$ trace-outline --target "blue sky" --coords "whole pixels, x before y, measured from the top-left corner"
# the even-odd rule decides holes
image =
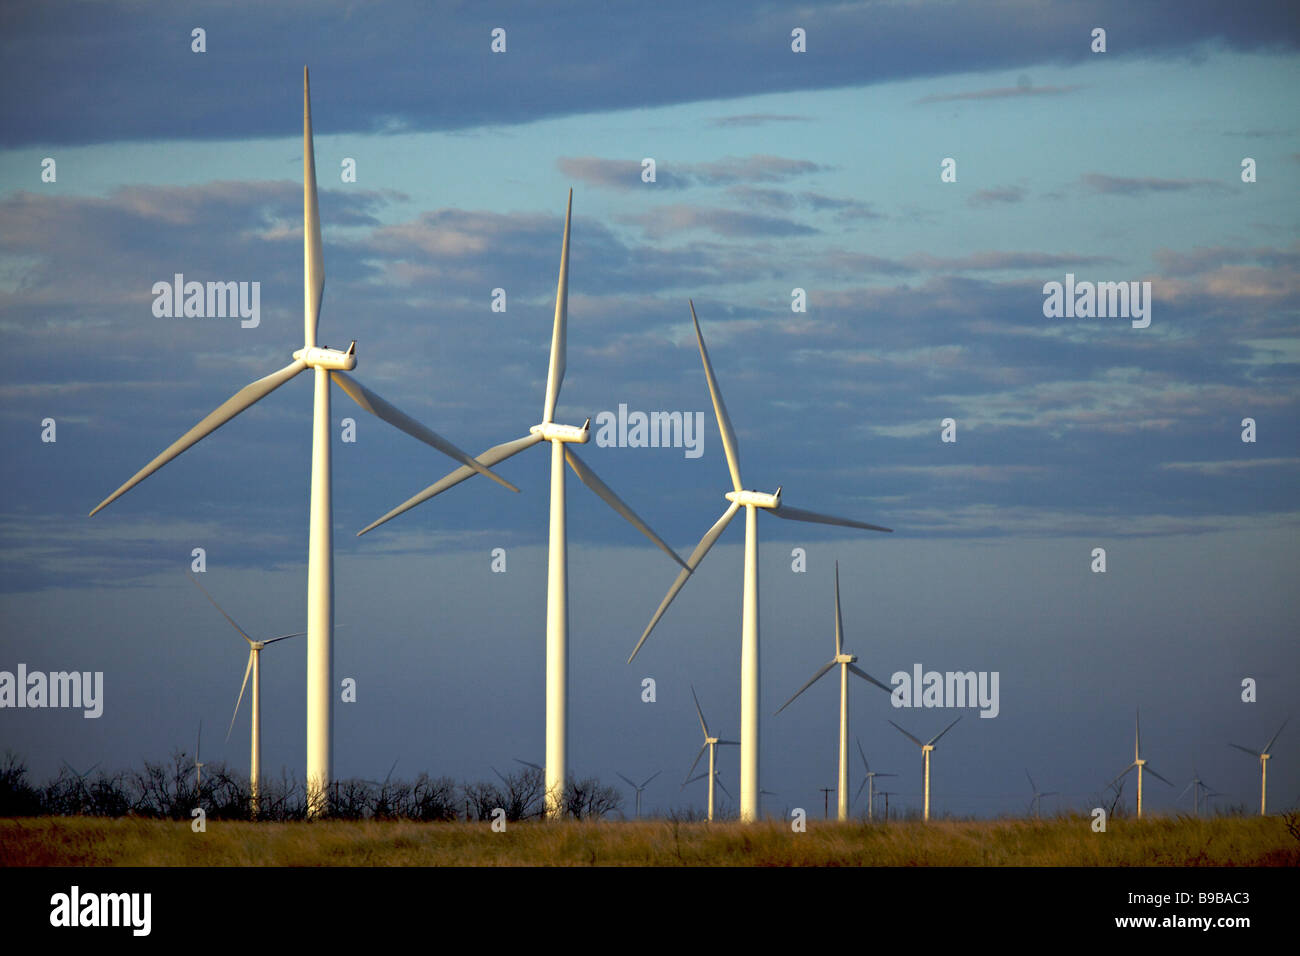
[[[576,423],[605,409],[705,412],[704,450],[590,447],[585,460],[683,555],[721,512],[728,478],[685,303],[693,297],[737,431],[747,485],[783,491],[789,503],[895,527],[889,537],[762,520],[763,707],[769,714],[829,656],[831,565],[840,559],[849,645],[877,678],[912,666],[1001,672],[999,717],[968,716],[944,741],[940,809],[979,814],[1021,809],[1023,770],[1079,808],[1127,763],[1136,706],[1153,765],[1181,786],[1195,767],[1216,789],[1249,806],[1258,775],[1225,741],[1262,745],[1296,699],[1298,407],[1296,13],[1268,3],[1244,18],[1232,4],[919,4],[688,5],[622,13],[584,2],[551,7],[548,21],[506,5],[327,4],[304,34],[294,10],[233,3],[174,12],[120,3],[44,4],[6,11],[0,118],[0,324],[16,362],[0,389],[5,501],[0,534],[0,668],[105,670],[105,717],[3,711],[4,738],[47,774],[62,760],[138,765],[229,719],[244,657],[236,638],[183,576],[193,546],[208,549],[207,586],[248,631],[270,635],[302,627],[311,388],[295,381],[230,423],[91,520],[89,509],[235,389],[286,364],[301,331],[301,67],[310,63],[327,280],[320,338],[336,346],[358,339],[358,379],[472,453],[525,432],[540,416],[565,194],[574,188],[568,371],[558,417]],[[358,541],[352,533],[455,466],[335,395],[334,417],[358,420],[358,442],[335,445],[337,676],[358,676],[359,702],[337,707],[336,763],[342,775],[429,770],[469,778],[541,752],[547,465],[535,451],[501,466],[521,495],[473,479]],[[572,767],[611,781],[666,770],[647,792],[647,808],[704,796],[676,788],[698,744],[689,684],[726,735],[737,725],[741,530],[730,529],[630,668],[623,662],[673,577],[673,564],[574,481],[570,483]],[[834,779],[836,692],[829,679],[763,728],[763,783],[783,806],[814,806]],[[302,771],[304,646],[266,652],[265,763]],[[178,272],[194,279],[261,282],[261,322],[153,316],[151,285]],[[856,686],[852,719],[872,760],[900,772],[903,803],[916,803],[916,755],[887,717],[928,738],[952,715],[898,711]],[[1088,281],[1151,281],[1152,321],[1044,318],[1042,286],[1069,273]],[[1279,807],[1300,797],[1287,731],[1277,744],[1269,800]],[[246,763],[244,717],[219,757]],[[1258,704],[1239,701],[1242,677],[1260,681]],[[657,678],[659,702],[640,703],[641,677]],[[1108,549],[1107,574],[1088,571],[1092,548]],[[1092,27],[1107,28],[1107,53],[1089,52]],[[490,573],[492,548],[507,548],[508,573]],[[790,52],[792,27],[808,30],[808,53]],[[191,27],[207,30],[207,53],[190,52]],[[507,29],[507,52],[489,53],[494,26]],[[808,550],[807,573],[790,571],[792,548]],[[39,441],[44,417],[57,420],[58,442]],[[939,441],[945,417],[957,419],[957,443]],[[640,181],[642,158],[656,159],[657,183]],[[1242,418],[1257,420],[1258,441],[1240,441]],[[944,157],[957,160],[957,182],[939,181]],[[57,160],[57,182],[41,182],[42,158]],[[791,312],[793,288],[807,290],[808,312]],[[339,180],[343,158],[356,159],[357,182]],[[495,287],[507,289],[507,312],[489,310]],[[1256,160],[1257,182],[1241,182],[1242,158]]]

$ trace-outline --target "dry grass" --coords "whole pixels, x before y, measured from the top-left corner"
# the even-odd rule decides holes
[[[510,824],[506,833],[493,833],[487,823],[342,822],[285,823],[209,822],[206,834],[193,834],[188,823],[149,820],[46,817],[0,820],[0,866],[680,866],[1300,866],[1300,845],[1280,818],[1157,818],[1141,821],[1112,821],[1106,834],[1092,833],[1087,816],[1038,821],[1029,820],[906,822],[873,825],[810,821],[806,833],[793,833],[788,823],[677,823],[670,821]]]

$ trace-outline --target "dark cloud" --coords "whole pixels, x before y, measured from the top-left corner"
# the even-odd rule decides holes
[[[302,63],[312,65],[317,133],[452,129],[528,122],[548,117],[951,75],[1086,61],[1091,27],[1103,22],[1128,55],[1194,54],[1212,44],[1236,50],[1295,49],[1299,41],[1292,0],[1253,4],[1248,17],[1231,4],[1188,4],[1179,0],[1132,4],[1123,0],[965,5],[936,0],[894,4],[816,0],[800,7],[798,20],[809,36],[807,54],[790,52],[791,11],[781,4],[760,4],[739,16],[729,0],[667,0],[645,9],[589,1],[566,4],[564,17],[547,8],[505,3],[365,4],[342,0],[266,4],[243,0],[196,10],[119,0],[55,0],[6,6],[0,26],[0,124],[8,146],[169,139],[223,139],[291,135],[300,124]],[[191,53],[190,32],[200,19],[207,32],[207,53]],[[490,30],[507,29],[507,53],[490,53]]]
[[[764,183],[779,182],[828,169],[813,162],[766,155],[753,155],[746,157],[728,157],[717,161],[688,164],[656,161],[654,183],[643,181],[643,160],[621,160],[592,157],[560,157],[556,166],[567,175],[594,186],[620,190],[643,188],[681,189],[692,185],[715,186],[742,183]]]
[[[808,122],[811,118],[804,116],[758,113],[717,117],[709,119],[709,126],[717,128],[727,128],[754,127],[771,123],[792,122]]]
[[[805,236],[816,234],[818,230],[790,219],[725,209],[674,204],[657,208],[649,212],[625,217],[623,221],[635,223],[641,227],[647,236],[657,239],[687,231],[704,230],[728,238]]]
[[[1185,192],[1199,189],[1217,191],[1227,190],[1225,184],[1217,180],[1200,178],[1172,179],[1149,177],[1123,177],[1097,173],[1085,173],[1080,177],[1082,183],[1097,193],[1131,196],[1158,193]]]
[[[915,101],[916,105],[941,102],[983,100],[1027,96],[1057,96],[1083,88],[1078,85],[1052,86],[1019,86],[1013,87],[991,88],[982,90],[958,93],[928,95]]]
[[[969,205],[977,207],[991,205],[1009,204],[1021,202],[1026,198],[1028,191],[1022,187],[1011,185],[1006,186],[977,190],[967,201]]]

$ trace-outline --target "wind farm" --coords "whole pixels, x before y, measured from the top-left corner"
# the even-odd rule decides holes
[[[709,5],[627,12],[581,0],[560,20],[522,4],[472,16],[456,5],[325,3],[303,23],[236,0],[188,24],[105,0],[106,32],[59,2],[12,18],[0,174],[0,321],[12,363],[0,391],[0,866],[596,866],[1286,867],[1300,864],[1300,761],[1287,716],[1300,692],[1294,577],[1300,566],[1300,345],[1292,161],[1300,150],[1289,98],[1300,50],[1293,12],[1270,0],[1244,19],[1157,1],[1109,12],[1048,0],[1043,17],[941,4],[820,4],[737,19]],[[1127,754],[1127,712],[1141,706],[1149,733]],[[1086,116],[1106,116],[1106,137],[1077,135]]]

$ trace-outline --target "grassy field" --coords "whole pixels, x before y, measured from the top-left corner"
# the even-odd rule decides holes
[[[67,817],[0,819],[0,866],[912,866],[1300,866],[1300,841],[1281,818],[1156,818],[1112,821],[1106,833],[1093,833],[1087,816],[1042,820],[903,822],[874,825],[809,821],[806,833],[793,833],[788,823],[692,823],[663,820],[632,822],[511,823],[505,833],[495,833],[487,823],[342,822],[288,823],[209,822],[205,833],[193,833],[188,822]]]

